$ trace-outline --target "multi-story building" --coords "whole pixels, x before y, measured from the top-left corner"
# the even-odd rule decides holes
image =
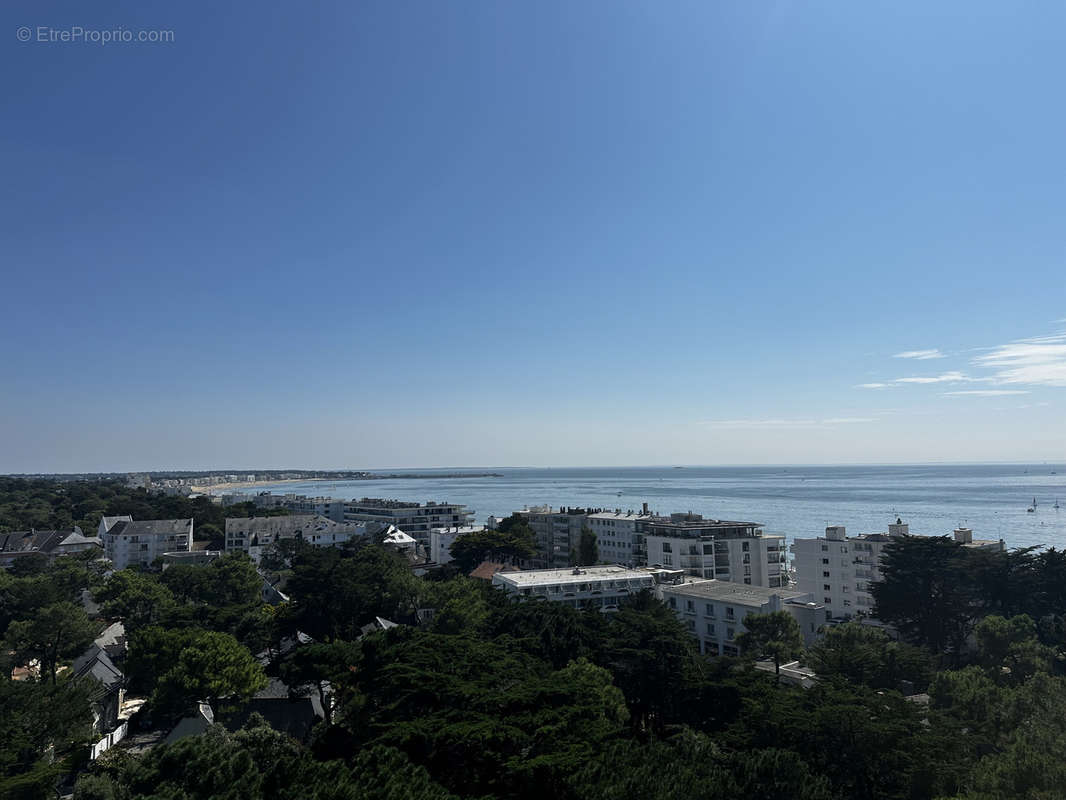
[[[186,552],[191,549],[193,538],[193,519],[151,520],[133,521],[129,515],[118,517],[102,517],[97,533],[103,544],[105,556],[112,561],[115,568],[120,570],[132,565],[149,566],[157,558],[168,552]]]
[[[352,539],[367,536],[367,526],[351,523],[344,524],[335,522],[321,515],[309,514],[294,514],[292,515],[243,518],[227,518],[225,526],[225,547],[227,552],[240,551],[248,553],[257,562],[265,550],[282,540],[299,538],[307,544],[323,547],[340,545]]]
[[[672,513],[669,518],[655,518],[643,523],[646,564],[684,570],[686,575],[706,579],[714,579],[770,588],[788,587],[787,561],[783,536],[764,534],[759,523],[704,519],[701,515],[690,513]]]
[[[566,508],[553,509],[550,505],[528,507],[516,513],[525,519],[535,534],[537,554],[530,564],[535,568],[563,568],[571,565],[571,552],[576,552],[579,546],[582,529],[586,527],[589,515],[602,511],[602,509]]]
[[[873,533],[848,536],[844,525],[827,526],[824,537],[795,539],[791,545],[797,590],[809,592],[826,607],[834,619],[844,619],[856,616],[871,616],[875,604],[871,589],[872,585],[881,579],[881,555],[886,545],[896,539],[909,534],[909,526],[898,517],[895,523],[889,525],[887,533]],[[1002,540],[975,540],[969,528],[959,528],[954,531],[954,539],[967,548],[1003,550]]]
[[[602,565],[576,568],[536,570],[512,572],[497,572],[492,578],[492,584],[515,596],[528,599],[541,599],[580,608],[589,607],[600,608],[608,611],[616,609],[619,603],[644,590],[655,591],[665,571],[626,568],[619,565]],[[676,579],[676,572],[669,578]]]
[[[474,525],[474,512],[466,509],[465,505],[431,501],[423,503],[381,499],[365,498],[346,502],[344,506],[344,522],[377,522],[398,527],[428,549],[430,542],[430,531],[434,528]]]
[[[430,533],[430,540],[429,555],[430,561],[439,564],[446,564],[452,560],[450,549],[452,545],[459,536],[485,531],[485,526],[454,526],[450,528],[433,528]]]
[[[589,514],[587,520],[589,528],[596,537],[600,562],[634,566],[647,564],[645,538],[648,523],[657,518],[648,511],[647,502],[640,511],[606,511]]]
[[[828,617],[826,609],[822,604],[815,603],[810,593],[788,589],[763,587],[716,580],[702,580],[661,587],[661,594],[664,602],[700,642],[700,651],[708,655],[727,655],[736,656],[741,653],[735,639],[745,630],[744,619],[750,614],[762,614],[784,610],[793,616],[799,625],[805,644],[809,646],[816,640]]]
[[[255,494],[253,498],[244,497],[236,502],[244,502],[251,499],[257,507],[266,509],[283,508],[295,514],[302,514],[319,515],[338,523],[345,522],[345,507],[346,501],[328,497],[312,497],[290,493],[283,495],[277,495],[267,492]],[[223,505],[228,505],[224,496]]]

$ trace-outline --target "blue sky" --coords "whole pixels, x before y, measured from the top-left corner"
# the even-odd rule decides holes
[[[1063,75],[1066,71],[1066,7],[1059,3],[581,3],[353,2],[312,4],[8,3],[0,11],[3,291],[0,297],[0,472],[252,467],[813,463],[1061,459],[1066,448],[1066,309]],[[166,43],[37,41],[73,27],[104,31],[172,30]]]

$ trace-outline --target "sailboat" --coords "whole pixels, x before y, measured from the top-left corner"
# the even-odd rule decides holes
[[[1056,500],[1053,506],[1053,508],[1057,510],[1060,509],[1060,505],[1058,500]]]
[[[1027,507],[1027,512],[1031,513],[1035,512],[1037,504],[1036,499],[1034,496],[1032,504],[1028,509]]]

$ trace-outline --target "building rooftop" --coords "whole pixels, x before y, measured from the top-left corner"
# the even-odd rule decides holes
[[[464,535],[484,531],[485,527],[481,525],[468,525],[464,526],[436,527],[431,528],[431,532]]]
[[[576,568],[533,570],[505,574],[502,579],[519,587],[569,583],[578,583],[601,580],[622,579],[647,579],[654,580],[657,570],[628,568],[620,565],[600,565]]]
[[[156,536],[177,535],[191,533],[193,526],[193,518],[184,519],[156,520],[147,520],[133,521],[123,520],[116,523],[109,529],[108,533],[113,536],[125,535]]]
[[[612,512],[606,511],[589,514],[590,518],[601,519],[645,520],[652,520],[656,518],[654,514],[630,510],[624,512],[617,510]]]
[[[785,602],[809,598],[811,593],[781,588],[769,588],[716,580],[706,580],[704,581],[695,581],[669,588],[670,592],[687,597],[724,601],[740,605],[760,607],[768,603],[771,597],[778,596]]]

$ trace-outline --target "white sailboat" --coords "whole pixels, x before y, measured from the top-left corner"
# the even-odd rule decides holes
[[[1032,504],[1028,509],[1027,507],[1027,512],[1031,513],[1035,512],[1037,504],[1036,498],[1034,496]]]

